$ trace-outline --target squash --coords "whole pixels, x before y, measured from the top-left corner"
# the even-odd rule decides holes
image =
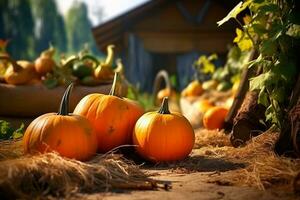
[[[201,99],[203,100],[198,100],[200,101],[196,102],[196,105],[200,113],[204,114],[206,111],[213,107],[213,105],[210,101],[206,99]]]
[[[215,90],[218,85],[218,81],[212,79],[204,82],[203,82],[202,86],[204,90]]]
[[[202,85],[198,80],[195,80],[190,83],[189,84],[182,92],[181,95],[184,97],[196,96],[200,96],[202,94],[203,90]]]
[[[139,155],[146,159],[154,162],[171,161],[179,160],[187,157],[190,153],[193,147],[195,140],[194,130],[189,122],[185,117],[178,113],[170,113],[168,106],[168,99],[166,96],[163,100],[160,110],[157,112],[149,112],[143,115],[136,123],[133,134],[133,144],[136,145],[136,149]]]
[[[41,75],[45,75],[50,72],[52,71],[52,70],[56,65],[56,64],[52,57],[53,57],[54,53],[55,53],[55,49],[51,46],[46,50],[42,52],[40,56],[35,60],[35,69],[37,73]]]
[[[117,96],[119,93],[120,86],[117,85],[118,77],[118,73],[116,73],[114,79],[113,85],[110,94],[108,95],[94,93],[86,96],[79,102],[74,111],[74,113],[86,117],[92,124],[97,133],[98,147],[98,151],[102,153],[109,151],[118,146],[127,144],[131,144],[132,137],[132,133],[135,123],[140,116],[144,113],[143,109],[135,102],[131,100]]]
[[[5,56],[0,56],[0,59],[7,60],[10,64],[6,70],[4,76],[6,83],[14,85],[20,85],[28,83],[32,79],[36,77],[36,73],[34,68],[34,64],[28,61],[23,60],[17,61],[17,62],[10,58],[10,57],[3,55]]]
[[[161,104],[164,98],[165,97],[169,97],[171,99],[176,100],[177,97],[176,92],[175,90],[169,88],[165,88],[160,90],[159,90],[157,94],[157,103],[158,105]]]
[[[225,100],[227,101],[225,101],[223,106],[229,110],[232,106],[235,98],[232,96],[227,99]]]
[[[97,148],[97,144],[96,135],[89,121],[85,118],[81,116],[73,114],[68,114],[69,96],[73,85],[71,84],[64,93],[58,113],[48,113],[40,116],[30,123],[30,124],[26,130],[23,138],[24,150],[25,153],[36,153],[38,152],[42,153],[54,151],[58,152],[62,156],[79,160],[83,161],[88,159],[96,153]]]
[[[216,129],[222,129],[224,126],[225,119],[227,115],[228,111],[228,109],[220,106],[216,106],[211,108],[204,114],[203,119],[203,123],[204,127],[211,130]]]
[[[116,46],[112,45],[108,45],[107,48],[107,55],[106,59],[104,63],[100,63],[98,67],[96,68],[94,72],[94,76],[98,79],[103,80],[112,80],[114,76],[114,71],[112,67],[114,57],[114,53],[113,48]]]

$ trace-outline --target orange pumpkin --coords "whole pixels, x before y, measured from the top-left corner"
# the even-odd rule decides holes
[[[59,111],[58,113],[48,113],[41,116],[37,118],[30,124],[26,130],[23,138],[24,148],[24,153],[33,153],[42,152],[40,153],[55,151],[61,155],[70,158],[72,158],[83,161],[88,159],[97,152],[97,144],[96,135],[89,121],[85,118],[81,116],[68,113],[68,104],[70,92],[72,88],[72,83],[67,89],[62,99]]]
[[[8,56],[6,55],[0,55],[0,59],[3,60],[7,60],[10,64],[6,70],[4,76],[5,81],[9,84],[18,85],[27,84],[32,79],[36,77],[36,73],[34,68],[34,64],[28,61],[22,60],[16,62]]]
[[[203,92],[202,84],[197,80],[192,81],[182,92],[181,95],[185,97],[196,96],[200,96]]]
[[[223,107],[218,106],[210,108],[204,115],[203,118],[203,123],[204,127],[211,130],[216,129],[222,129],[224,125],[224,122],[228,112],[228,109],[227,109]]]
[[[137,152],[143,157],[148,160],[156,162],[167,161],[173,161],[182,159],[188,156],[192,149],[194,144],[195,138],[194,132],[192,126],[185,117],[178,113],[170,113],[168,106],[168,98],[164,98],[163,102],[159,111],[157,112],[149,112],[143,115],[136,123],[133,134],[133,143],[136,147]]]
[[[52,71],[52,70],[56,65],[56,64],[52,57],[55,52],[55,50],[51,45],[50,48],[42,52],[40,56],[35,60],[35,68],[38,74],[43,75],[44,75]]]
[[[116,87],[117,85],[118,73],[116,73],[114,79],[112,89],[109,95],[99,94],[94,93],[86,96],[79,102],[74,111],[74,113],[84,116],[91,122],[96,131],[98,140],[98,152],[104,153],[118,146],[126,144],[130,144],[132,140],[132,133],[135,123],[140,116],[144,113],[143,109],[138,105],[138,103],[128,99],[116,96],[115,95]]]

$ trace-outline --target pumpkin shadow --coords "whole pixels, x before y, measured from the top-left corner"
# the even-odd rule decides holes
[[[215,171],[222,172],[244,168],[246,167],[246,163],[235,162],[219,158],[210,158],[196,155],[196,156],[189,157],[181,161],[154,164],[147,162],[143,165],[143,169],[165,170],[168,169],[168,170],[172,170],[184,172],[213,172]]]
[[[197,155],[190,156],[183,160],[179,161],[168,162],[158,163],[153,163],[142,158],[135,152],[134,148],[125,148],[120,151],[126,159],[132,160],[135,164],[140,165],[142,169],[149,170],[173,170],[185,172],[191,171],[198,172],[213,172],[215,171],[222,172],[244,168],[247,166],[246,163],[230,161],[223,158],[214,158]]]

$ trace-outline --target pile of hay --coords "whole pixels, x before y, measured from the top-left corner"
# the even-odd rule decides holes
[[[193,156],[202,156],[206,158],[214,159],[225,162],[231,162],[233,166],[241,165],[234,170],[229,168],[221,173],[215,173],[210,176],[210,182],[227,185],[238,185],[255,187],[264,190],[268,188],[279,188],[283,190],[296,191],[300,190],[298,182],[299,182],[300,177],[296,178],[300,170],[300,159],[295,159],[277,156],[274,152],[274,146],[279,133],[268,131],[255,138],[252,138],[245,147],[235,148],[230,145],[228,136],[221,132],[200,130],[196,132],[196,143]]]
[[[6,140],[0,141],[0,161],[5,160],[17,158],[23,155],[23,151],[22,140],[20,139],[16,139],[18,140]]]
[[[155,181],[149,178],[149,175],[141,171],[138,166],[120,156],[115,154],[99,155],[88,162],[82,162],[71,159],[64,158],[54,153],[49,153],[41,155],[29,156],[22,155],[20,149],[11,152],[7,151],[9,148],[19,146],[14,142],[0,143],[0,153],[1,157],[0,166],[0,190],[1,198],[8,199],[27,198],[31,199],[37,197],[68,197],[80,193],[88,193],[103,192],[116,189],[141,189],[145,190],[154,189],[161,187],[166,187],[163,183]]]

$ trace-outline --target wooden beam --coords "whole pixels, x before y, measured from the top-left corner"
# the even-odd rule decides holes
[[[233,37],[232,33],[220,32],[222,33],[216,32],[201,32],[203,33],[195,32],[137,32],[138,37],[142,39],[145,49],[152,52],[159,53],[181,53],[190,51],[194,50],[199,51],[223,53],[227,52],[227,45],[232,42]]]

